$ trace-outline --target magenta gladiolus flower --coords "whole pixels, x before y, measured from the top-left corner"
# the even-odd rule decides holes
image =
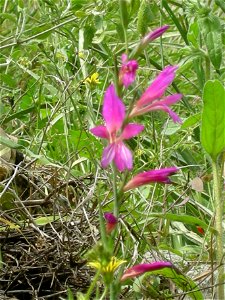
[[[122,276],[120,280],[123,281],[129,278],[132,278],[143,274],[146,272],[158,270],[168,267],[172,268],[173,266],[173,264],[169,262],[160,261],[158,262],[139,264],[127,269]]]
[[[139,134],[144,128],[144,126],[139,124],[132,123],[126,124],[123,129],[123,123],[125,119],[125,106],[121,100],[116,94],[115,90],[114,85],[110,85],[106,91],[104,98],[103,107],[103,117],[105,122],[105,126],[103,125],[97,126],[89,130],[96,136],[102,138],[107,139],[109,142],[108,146],[104,149],[101,162],[102,167],[106,168],[113,160],[119,171],[123,171],[126,169],[131,170],[133,166],[132,154],[131,152],[124,143],[123,140],[129,139]]]
[[[136,60],[130,60],[129,62],[126,54],[122,54],[121,61],[122,59],[122,64],[121,68],[119,72],[119,80],[120,84],[123,84],[126,88],[134,82],[136,76],[136,72],[138,68],[138,64]]]
[[[167,66],[156,78],[152,83],[146,90],[142,95],[135,105],[129,116],[130,118],[136,116],[141,115],[149,111],[162,110],[166,112],[170,115],[174,122],[181,122],[180,118],[178,117],[176,113],[169,108],[169,106],[177,102],[182,98],[182,94],[176,94],[170,95],[164,98],[162,98],[166,90],[171,83],[174,79],[175,75],[175,71],[177,70],[177,66]]]
[[[160,169],[156,170],[152,170],[140,173],[132,178],[124,187],[123,190],[126,191],[136,188],[140,186],[145,185],[151,183],[162,183],[167,184],[171,183],[171,179],[170,181],[169,176],[177,172],[179,169],[175,167],[172,167],[168,168]]]
[[[106,212],[105,214],[104,212],[104,217],[106,221],[106,232],[109,234],[113,231],[116,226],[118,222],[118,220],[112,213]]]
[[[169,25],[165,25],[163,26],[158,28],[148,34],[143,38],[142,43],[145,44],[150,42],[161,36],[162,36],[162,35],[169,27]]]

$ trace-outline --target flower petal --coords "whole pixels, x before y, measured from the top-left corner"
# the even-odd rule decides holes
[[[182,94],[174,94],[170,95],[166,97],[159,101],[159,103],[165,105],[169,106],[179,101],[183,96]],[[155,103],[151,104],[154,105],[154,104]]]
[[[124,128],[120,137],[122,138],[120,139],[129,139],[137,135],[142,131],[144,130],[144,126],[139,124],[132,123],[128,123],[130,124],[127,124]]]
[[[171,183],[169,176],[172,175],[178,171],[179,169],[175,167],[171,167],[169,168],[160,169],[156,170],[152,170],[140,173],[132,178],[124,187],[123,190],[126,191],[136,188],[140,186],[145,185],[151,183],[157,183],[155,182],[167,184]]]
[[[125,116],[125,106],[121,100],[116,94],[115,87],[111,84],[108,88],[105,93],[103,105],[103,117],[105,121],[108,132],[111,133],[118,131],[121,127],[123,123]]]
[[[163,26],[158,28],[148,34],[143,38],[143,39],[144,44],[146,39],[147,42],[150,42],[161,36],[162,36],[162,34],[171,26],[167,25],[165,25]]]
[[[110,212],[106,212],[105,214],[104,212],[104,217],[107,222],[108,223],[112,224],[116,224],[118,221],[116,217],[111,213]]]
[[[162,110],[168,113],[175,123],[180,123],[181,125],[182,121],[176,113],[167,106],[165,105],[161,105],[160,102],[158,106],[152,106],[150,110],[149,108],[149,112],[151,109],[151,111],[158,110]]]
[[[129,116],[129,118],[144,114],[151,111],[162,110],[170,114],[170,115],[174,121],[175,122],[181,123],[181,120],[168,106],[173,104],[180,100],[182,98],[182,94],[175,94],[168,96],[161,100],[156,101],[148,105],[142,107],[134,106],[134,107]]]
[[[109,139],[109,135],[106,127],[102,125],[98,126],[97,126],[91,129],[90,130],[92,134],[98,137],[102,138]]]
[[[106,221],[106,233],[110,234],[116,227],[116,226],[118,222],[118,220],[112,213],[106,212],[105,214],[104,212],[104,217]]]
[[[123,142],[119,142],[121,143],[117,143],[116,152],[114,159],[115,164],[117,168],[119,171],[123,171],[126,169],[131,170],[133,167],[133,162],[132,155],[131,151],[127,148]]]
[[[140,99],[137,101],[136,105],[139,107],[146,105],[159,98],[164,94],[167,88],[172,82],[174,79],[175,75],[175,71],[176,71],[178,67],[176,66],[167,66],[156,78],[152,83],[146,90],[142,95]]]
[[[125,64],[127,62],[128,58],[127,54],[123,53],[121,56],[122,65],[123,64]]]
[[[111,144],[110,144],[104,149],[101,162],[102,167],[105,168],[111,163],[115,156],[116,152],[116,145],[117,144],[113,143]]]
[[[179,123],[182,124],[182,121],[178,115],[172,110],[167,106],[165,106],[161,109],[163,110],[169,114],[172,119],[175,123]]]
[[[121,281],[123,281],[129,278],[132,278],[140,275],[146,272],[153,271],[168,267],[172,268],[173,266],[173,264],[169,262],[160,261],[158,262],[149,263],[139,264],[134,266],[126,270],[121,278]]]

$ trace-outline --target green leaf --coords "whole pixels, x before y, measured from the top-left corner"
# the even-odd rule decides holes
[[[95,33],[95,29],[93,25],[86,25],[84,28],[84,38],[83,49],[89,49],[91,47],[93,38],[94,38]]]
[[[199,26],[197,22],[195,22],[191,24],[188,31],[187,37],[189,42],[196,48],[198,48],[199,30]]]
[[[196,113],[198,114],[192,115],[185,120],[181,126],[181,129],[185,129],[193,126],[197,124],[201,119],[201,113]]]
[[[154,16],[151,10],[151,8],[148,1],[144,0],[142,0],[140,7],[138,10],[137,21],[137,29],[138,31],[142,36],[146,34],[148,29],[147,25],[154,20]]]
[[[169,279],[174,282],[176,286],[180,288],[183,292],[188,293],[189,294],[187,295],[193,299],[203,300],[204,299],[202,294],[197,285],[191,278],[184,275],[177,269],[175,268],[162,268],[164,269],[152,271],[145,274],[141,277],[141,282],[144,287],[148,288],[148,286],[151,286],[150,282],[151,284],[150,276],[153,275],[162,276]],[[140,278],[136,279],[140,282]],[[138,281],[137,284],[138,286]]]
[[[201,143],[206,152],[210,155],[213,160],[216,160],[218,156],[225,148],[225,109],[224,111],[225,105],[225,90],[223,86],[219,80],[215,80],[213,81],[207,81],[204,87],[203,96],[204,105],[203,110],[202,116],[201,133]]]
[[[0,74],[0,81],[3,82],[9,86],[9,87],[14,88],[16,87],[16,82],[14,78],[10,75],[8,74],[2,74],[4,73]]]
[[[128,7],[127,7],[128,5],[127,0],[121,0],[119,1],[120,9],[122,23],[125,29],[127,29],[129,21],[128,18],[129,20],[128,16],[129,18],[128,13]]]
[[[181,35],[184,41],[188,46],[189,42],[187,38],[187,33],[185,29],[181,26],[181,22],[180,21],[176,16],[168,4],[168,1],[167,0],[163,0],[162,3],[163,6],[171,18],[173,22],[177,28]]]
[[[224,0],[215,0],[216,5],[220,7],[221,8],[224,13],[225,11],[225,4]]]
[[[209,32],[206,37],[206,41],[205,39],[207,50],[208,50],[208,54],[211,62],[215,68],[215,69],[219,70],[222,62],[222,36],[220,32]]]
[[[210,226],[203,221],[196,217],[184,214],[178,214],[180,215],[169,213],[165,213],[167,214],[161,213],[152,213],[148,215],[150,216],[148,217],[155,217],[169,220],[174,221],[180,222],[193,225],[198,225],[202,227],[204,229],[206,229]],[[210,227],[211,232],[216,230],[212,227]]]
[[[182,127],[181,126],[179,123],[175,123],[171,120],[170,119],[167,125],[164,129],[163,131],[165,135],[172,135],[178,131],[180,131],[178,130]]]
[[[1,144],[13,149],[19,149],[23,148],[23,146],[18,144],[12,140],[6,137],[2,136],[0,136],[0,144]]]
[[[204,39],[207,49],[210,60],[213,65],[216,69],[220,69],[220,67],[222,60],[222,29],[220,21],[220,18],[211,13],[206,16],[198,20],[199,27]]]
[[[74,300],[74,297],[72,292],[70,288],[69,287],[67,293],[68,296],[67,300]]]

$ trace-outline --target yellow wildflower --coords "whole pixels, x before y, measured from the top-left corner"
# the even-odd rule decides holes
[[[120,260],[113,256],[110,261],[107,265],[102,265],[101,262],[97,261],[93,261],[88,263],[88,265],[96,269],[101,271],[103,273],[114,273],[117,268],[121,265],[127,261],[123,260]]]
[[[98,80],[99,74],[96,72],[94,73],[89,77],[88,77],[83,81],[86,83],[93,85],[99,84],[100,83],[99,78]]]

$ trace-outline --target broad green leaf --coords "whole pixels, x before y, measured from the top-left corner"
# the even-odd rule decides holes
[[[203,300],[204,299],[202,294],[197,285],[191,278],[184,275],[176,268],[163,268],[163,269],[150,272],[149,272],[145,274],[141,277],[136,279],[135,281],[135,285],[140,287],[140,291],[141,293],[141,288],[140,283],[144,288],[148,290],[150,286],[151,291],[149,292],[152,293],[152,289],[153,285],[151,283],[151,275],[160,276],[162,276],[174,282],[176,286],[180,288],[183,292],[187,293],[189,294],[187,295],[193,299]]]
[[[201,135],[201,143],[206,152],[210,155],[213,160],[216,160],[219,154],[224,150],[225,146],[225,90],[223,86],[219,80],[215,80],[213,81],[209,81],[205,84],[203,94],[203,98],[204,104],[202,116]]]

